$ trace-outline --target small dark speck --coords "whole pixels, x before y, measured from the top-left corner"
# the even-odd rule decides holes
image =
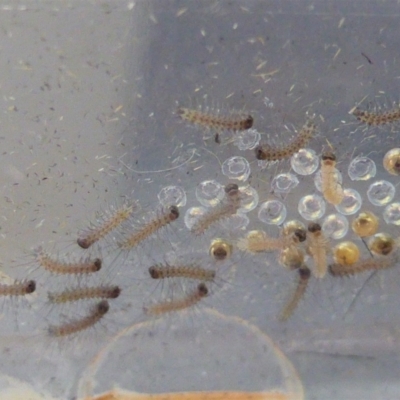
[[[369,64],[373,64],[373,63],[369,57],[364,53],[362,52],[361,54],[365,59],[366,57],[366,61],[367,60]]]

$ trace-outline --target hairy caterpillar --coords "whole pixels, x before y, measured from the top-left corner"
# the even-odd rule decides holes
[[[336,171],[336,157],[333,153],[329,152],[322,153],[321,172],[321,190],[326,201],[333,205],[339,205],[343,200],[344,196],[344,192],[342,187],[338,181],[335,173]]]

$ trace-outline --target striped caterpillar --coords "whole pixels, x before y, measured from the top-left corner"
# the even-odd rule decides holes
[[[75,302],[81,300],[93,299],[97,298],[102,299],[114,299],[120,296],[121,290],[119,286],[99,286],[95,287],[86,287],[67,289],[61,292],[48,292],[48,298],[51,303],[59,304],[71,302]]]
[[[225,191],[226,197],[221,203],[211,210],[200,217],[194,224],[190,231],[196,235],[200,235],[206,231],[211,225],[223,219],[228,218],[235,214],[240,207],[241,203],[241,198],[239,189],[237,184],[229,184],[225,186]]]
[[[36,283],[33,279],[28,281],[16,281],[15,283],[11,284],[0,284],[0,296],[9,296],[13,297],[18,296],[24,296],[31,293],[35,292],[36,288]]]
[[[377,126],[392,123],[400,120],[400,108],[395,108],[391,110],[383,112],[370,112],[356,108],[351,112],[358,120],[370,126]]]
[[[146,315],[155,316],[157,317],[170,312],[174,312],[178,311],[192,307],[201,301],[201,300],[208,295],[208,288],[204,283],[200,283],[196,288],[185,297],[175,300],[169,300],[144,307],[144,311]]]
[[[154,265],[149,268],[149,272],[150,276],[154,279],[162,279],[179,277],[181,278],[198,280],[208,282],[214,280],[216,274],[215,270],[205,269],[195,265],[180,265],[172,266],[168,264],[163,265]]]
[[[298,152],[300,149],[305,147],[314,135],[316,129],[315,125],[311,122],[307,122],[294,138],[291,139],[288,144],[281,146],[275,146],[268,144],[264,144],[260,145],[255,148],[255,155],[258,160],[273,161],[277,161],[289,158],[294,154]]]
[[[307,288],[311,273],[310,269],[307,266],[303,265],[298,269],[298,274],[299,274],[297,286],[295,290],[290,299],[282,311],[278,319],[285,322],[293,313],[297,307],[305,292]]]
[[[308,226],[308,230],[309,234],[307,236],[309,241],[308,250],[312,256],[314,261],[314,276],[317,278],[322,278],[326,275],[327,269],[327,253],[329,249],[329,241],[324,235],[322,231],[321,226],[317,223],[310,223]]]

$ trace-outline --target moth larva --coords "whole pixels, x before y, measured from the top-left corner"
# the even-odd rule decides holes
[[[173,278],[177,277],[181,278],[198,280],[206,282],[214,280],[216,274],[215,270],[205,269],[200,267],[196,265],[176,265],[172,266],[168,264],[161,265],[160,264],[149,267],[149,272],[150,276],[154,279],[160,279]]]
[[[212,112],[204,112],[198,111],[194,109],[184,108],[178,108],[177,113],[181,119],[185,120],[192,124],[201,126],[208,129],[212,130],[221,131],[241,131],[250,129],[253,125],[253,118],[250,114],[245,116],[241,115],[222,116]]]
[[[135,247],[142,242],[161,229],[177,219],[179,216],[179,210],[177,206],[173,205],[162,211],[161,214],[152,219],[143,225],[139,230],[132,232],[128,232],[118,243],[118,247],[122,250],[130,250]]]
[[[322,278],[326,275],[327,269],[327,254],[329,247],[329,243],[328,239],[324,235],[320,225],[316,223],[310,223],[308,226],[308,230],[309,234],[307,235],[309,242],[308,249],[313,258],[314,262],[314,269],[313,273],[316,278]]]
[[[307,288],[311,273],[310,269],[307,266],[303,265],[298,269],[299,278],[298,276],[298,282],[295,290],[290,299],[282,311],[279,317],[280,321],[285,321],[292,315],[294,311],[297,307],[305,292]]]
[[[185,297],[175,300],[169,300],[151,305],[144,308],[145,314],[153,316],[160,316],[167,313],[172,312],[178,311],[189,308],[195,305],[208,295],[208,288],[204,283],[200,283],[196,288]]]
[[[102,239],[128,219],[131,215],[135,208],[134,204],[125,204],[119,208],[109,215],[103,218],[103,221],[97,225],[93,224],[87,229],[81,232],[77,240],[77,244],[83,249],[87,249],[97,242]]]
[[[331,152],[326,152],[322,154],[321,169],[321,190],[326,201],[333,205],[339,205],[343,200],[344,196],[344,192],[342,187],[337,178],[336,171],[336,156]]]
[[[263,144],[256,147],[255,150],[256,158],[259,160],[273,161],[277,161],[289,158],[296,153],[302,148],[306,146],[315,133],[316,127],[312,122],[307,122],[294,138],[287,144],[282,146],[275,146],[268,144]]]
[[[80,300],[95,299],[114,299],[120,296],[121,290],[119,286],[96,286],[92,287],[83,287],[73,288],[67,289],[61,292],[48,292],[48,298],[51,303],[62,304],[62,303],[75,302]]]
[[[65,337],[84,330],[89,328],[99,322],[109,310],[109,305],[106,300],[102,300],[102,301],[93,306],[88,315],[80,319],[72,320],[64,324],[51,326],[47,329],[50,336],[55,337]]]
[[[229,184],[225,186],[225,190],[226,198],[218,205],[211,210],[200,217],[194,224],[190,231],[196,235],[200,235],[206,231],[211,225],[223,219],[228,218],[235,214],[240,207],[240,192],[237,184]]]

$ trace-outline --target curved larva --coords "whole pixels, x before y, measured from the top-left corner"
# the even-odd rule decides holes
[[[388,256],[389,257],[373,258],[362,260],[354,264],[348,265],[343,265],[336,263],[329,265],[329,271],[332,276],[339,277],[354,275],[366,271],[387,269],[394,266],[398,260],[398,257]]]
[[[87,249],[95,243],[102,239],[112,231],[118,227],[129,218],[134,210],[135,206],[132,204],[125,204],[114,212],[108,217],[98,226],[92,226],[88,228],[86,232],[82,232],[79,236],[77,240],[77,244],[83,249]]]
[[[169,207],[159,215],[155,218],[144,224],[142,228],[137,231],[128,234],[118,243],[118,247],[122,250],[130,250],[162,228],[174,221],[179,217],[179,210],[177,206],[174,205]]]
[[[322,192],[324,197],[327,202],[333,205],[338,205],[342,202],[344,197],[344,193],[343,189],[341,185],[338,181],[335,173],[336,169],[336,157],[333,153],[329,152],[322,153],[321,170],[321,186]]]
[[[307,288],[311,273],[310,269],[304,265],[298,269],[299,277],[296,289],[295,290],[290,299],[282,311],[279,317],[280,321],[286,321],[293,313],[297,307],[305,292]]]
[[[314,135],[316,129],[315,125],[311,122],[307,122],[294,138],[286,145],[282,146],[273,146],[269,144],[263,144],[256,147],[255,150],[256,157],[258,160],[275,161],[286,159],[290,157],[301,149],[305,147]]]
[[[95,299],[114,299],[119,297],[121,290],[119,286],[99,286],[95,287],[81,287],[77,288],[67,289],[61,292],[48,292],[48,298],[51,303],[60,304],[70,302],[75,302],[80,300]]]
[[[104,300],[95,305],[92,309],[88,315],[80,319],[72,320],[64,324],[56,326],[49,326],[48,331],[49,335],[55,337],[61,337],[68,336],[75,333],[82,331],[89,328],[99,322],[109,310],[109,306],[108,301]]]
[[[0,284],[0,296],[24,296],[31,293],[35,292],[36,288],[36,283],[33,279],[28,281],[17,281],[13,284]]]
[[[195,305],[208,295],[208,288],[204,283],[200,283],[195,290],[190,293],[185,297],[180,299],[174,300],[169,300],[149,306],[144,308],[144,312],[148,315],[155,316],[160,316],[167,313],[171,312],[178,311],[189,308]]]
[[[352,114],[360,121],[368,125],[377,126],[395,122],[400,120],[400,108],[396,108],[385,112],[370,112],[362,110],[355,108]]]
[[[286,235],[276,238],[270,237],[264,232],[262,232],[262,235],[251,235],[244,238],[239,239],[237,245],[240,250],[246,251],[254,253],[259,252],[267,252],[283,250],[287,248],[293,246],[297,246],[301,242],[305,240],[304,232],[299,229],[295,231],[293,235]]]
[[[93,273],[98,272],[102,266],[102,262],[100,258],[92,259],[86,258],[80,261],[72,263],[68,263],[62,262],[53,258],[43,251],[39,251],[39,252],[36,256],[36,260],[41,267],[47,271],[51,273],[63,275],[81,275]]]
[[[241,131],[250,129],[253,125],[253,118],[250,114],[246,116],[240,115],[222,116],[211,113],[207,113],[187,108],[178,108],[177,113],[181,119],[185,120],[192,124],[197,125],[210,129],[220,131]]]
[[[240,192],[237,184],[229,184],[225,186],[225,190],[226,196],[222,203],[218,205],[211,210],[200,217],[191,228],[191,232],[196,235],[200,235],[204,233],[210,226],[223,219],[228,218],[235,214],[240,207]]]
[[[149,268],[149,272],[150,276],[154,279],[161,279],[174,278],[176,277],[188,279],[199,280],[206,282],[213,281],[217,273],[214,270],[206,269],[200,267],[196,265],[180,265],[172,266],[168,264],[163,265],[154,265]]]
[[[317,278],[322,278],[326,275],[327,269],[327,252],[329,248],[329,240],[325,237],[323,233],[320,225],[316,223],[310,223],[308,226],[308,231],[309,233],[307,237],[309,241],[308,250],[313,258],[315,268],[314,269],[314,276]]]

